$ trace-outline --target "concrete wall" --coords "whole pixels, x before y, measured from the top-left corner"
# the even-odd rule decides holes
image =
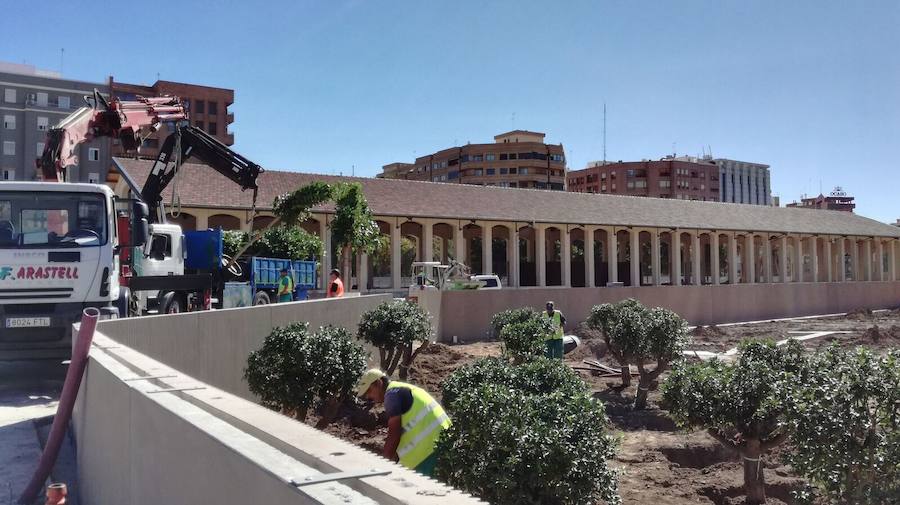
[[[81,502],[94,505],[189,504],[214,503],[221,505],[268,503],[365,505],[414,503],[425,505],[481,503],[471,497],[297,421],[203,383],[97,333],[73,417]],[[371,470],[389,471],[389,475],[295,487],[289,482],[336,472],[364,473]],[[139,379],[153,376],[166,378]]]
[[[586,319],[592,306],[607,302],[614,302],[630,297],[636,298],[646,305],[666,307],[676,312],[693,324],[712,324],[844,312],[860,308],[890,308],[900,306],[900,282],[846,282],[833,283],[748,284],[709,286],[658,286],[607,288],[541,288],[507,289],[496,291],[446,291],[442,293],[440,341],[450,341],[455,334],[462,339],[479,339],[485,337],[492,315],[505,309],[527,306],[541,308],[547,300],[553,300],[568,319],[567,329],[571,330]]]
[[[391,295],[374,295],[335,299],[325,299],[254,307],[102,321],[97,328],[111,338],[200,380],[247,399],[254,399],[242,378],[248,355],[261,347],[265,338],[273,328],[295,322],[308,322],[311,330],[327,324],[342,326],[354,334],[362,313],[390,299]]]

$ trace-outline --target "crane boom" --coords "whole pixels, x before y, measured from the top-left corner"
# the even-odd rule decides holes
[[[41,156],[37,161],[37,167],[45,181],[65,181],[66,167],[78,164],[78,148],[82,143],[103,137],[119,138],[125,151],[134,151],[139,147],[144,137],[157,130],[163,122],[176,122],[188,118],[182,102],[176,97],[163,97],[149,98],[139,97],[134,101],[124,101],[113,98],[108,102],[96,88],[92,97],[85,96],[85,101],[89,106],[82,107],[64,119],[55,127],[48,131],[47,140]]]
[[[150,209],[157,209],[156,213],[151,212],[151,222],[164,222],[164,214],[160,208],[163,198],[163,192],[176,176],[183,162],[192,157],[196,158],[237,184],[241,186],[242,190],[252,189],[254,207],[258,189],[256,179],[263,171],[262,167],[234,151],[200,128],[187,125],[180,125],[165,140],[159,154],[153,164],[147,179],[140,194],[142,199]]]

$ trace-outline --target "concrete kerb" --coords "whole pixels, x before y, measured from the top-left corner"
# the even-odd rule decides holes
[[[412,503],[428,505],[482,502],[318,430],[185,375],[126,346],[117,345],[103,334],[97,334],[75,421],[80,463],[89,503],[197,503],[205,497],[183,487],[207,489],[213,484],[224,490],[237,486],[233,493],[216,491],[218,503],[256,503],[286,500],[291,503]],[[297,492],[289,480],[335,472],[367,472],[374,468],[391,470],[391,475],[302,486],[310,500],[297,501]],[[127,393],[127,406],[118,405],[123,400],[103,401],[110,388]],[[114,417],[110,441],[97,428],[106,429],[102,417]],[[123,467],[130,475],[128,490],[109,482],[121,482]],[[200,388],[154,394],[157,390]],[[164,377],[141,381],[144,376]],[[120,412],[115,417],[109,409]]]

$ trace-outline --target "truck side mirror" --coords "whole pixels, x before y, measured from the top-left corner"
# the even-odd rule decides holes
[[[149,224],[148,220],[149,210],[147,205],[142,202],[134,202],[132,212],[132,246],[141,247],[145,245],[149,239]]]

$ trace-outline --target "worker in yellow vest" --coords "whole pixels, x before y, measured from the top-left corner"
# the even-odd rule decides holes
[[[543,318],[549,320],[552,324],[555,330],[545,341],[546,350],[545,355],[549,358],[562,359],[564,352],[563,340],[564,336],[564,325],[566,320],[561,311],[555,310],[553,300],[546,302],[546,311],[542,312]]]
[[[432,476],[437,459],[435,444],[443,430],[450,428],[450,419],[440,404],[425,390],[414,385],[392,380],[379,369],[371,369],[364,374],[357,384],[357,395],[379,403],[383,403],[388,419],[388,431],[383,450],[383,456],[427,476]]]
[[[277,301],[280,303],[293,301],[294,283],[292,276],[287,268],[282,268],[280,271],[280,278],[279,278],[277,294],[278,296]]]

